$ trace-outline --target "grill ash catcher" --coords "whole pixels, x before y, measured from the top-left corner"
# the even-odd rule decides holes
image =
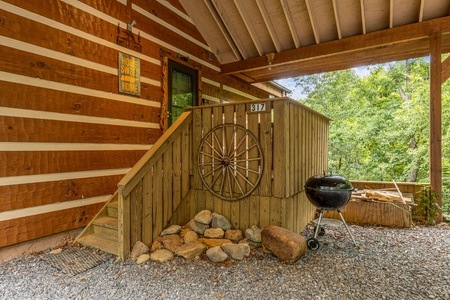
[[[343,177],[335,175],[334,176],[330,170],[325,170],[323,175],[316,175],[309,178],[305,184],[305,189],[308,200],[321,211],[314,230],[314,236],[307,239],[307,245],[310,250],[319,250],[320,244],[316,237],[324,235],[326,230],[320,225],[330,225],[337,222],[341,226],[340,221],[323,218],[324,211],[337,211],[342,222],[356,247],[357,245],[345,220],[341,213],[340,209],[347,204],[351,197],[353,188],[350,182]]]

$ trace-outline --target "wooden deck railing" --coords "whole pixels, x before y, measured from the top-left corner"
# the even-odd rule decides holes
[[[180,204],[189,191],[189,176],[191,165],[191,152],[190,147],[192,119],[192,112],[184,112],[176,121],[118,184],[118,192],[119,198],[118,209],[119,251],[118,255],[121,260],[126,259],[132,247],[136,241],[141,241],[148,245],[157,237],[171,218],[173,213]]]

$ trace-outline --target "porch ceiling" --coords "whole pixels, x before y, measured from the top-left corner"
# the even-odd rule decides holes
[[[235,75],[251,83],[324,72],[408,58],[425,56],[429,54],[429,35],[435,32],[442,32],[442,53],[450,52],[450,0],[197,0],[179,0],[221,63],[222,73]]]

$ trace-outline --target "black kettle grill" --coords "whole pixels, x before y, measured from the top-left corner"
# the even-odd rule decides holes
[[[320,244],[316,237],[319,235],[324,235],[325,231],[321,225],[324,211],[332,211],[337,210],[337,211],[351,238],[356,247],[357,245],[346,222],[341,214],[340,209],[347,204],[351,197],[353,188],[350,182],[342,176],[332,175],[331,171],[327,170],[321,175],[316,175],[309,178],[305,184],[305,189],[308,200],[320,210],[318,221],[314,231],[314,237],[309,238],[307,241],[308,248],[312,250],[319,250]]]

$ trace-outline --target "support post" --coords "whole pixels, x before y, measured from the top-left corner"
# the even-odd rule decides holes
[[[442,103],[441,99],[442,95],[442,73],[441,50],[442,36],[440,32],[430,34],[430,182],[432,190],[432,193],[437,193],[437,204],[442,207],[442,136]],[[442,219],[442,211],[440,211],[436,221],[441,223]]]

